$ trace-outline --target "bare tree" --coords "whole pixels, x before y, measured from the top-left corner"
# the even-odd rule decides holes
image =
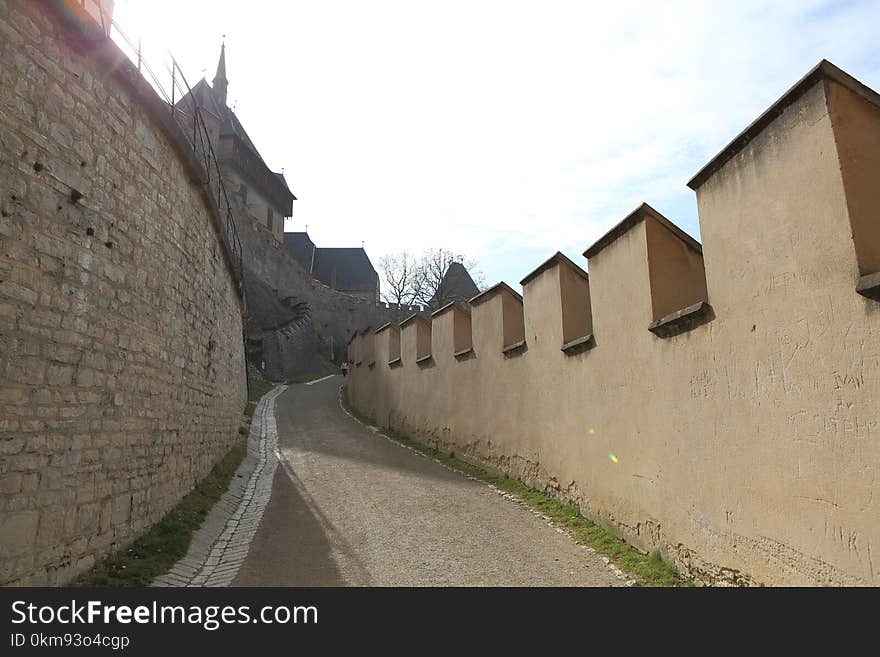
[[[419,262],[418,289],[415,298],[416,302],[436,309],[457,298],[464,292],[468,297],[474,290],[461,290],[464,281],[446,276],[452,263],[459,263],[467,270],[477,287],[477,291],[481,291],[484,278],[482,273],[478,271],[476,262],[462,255],[440,248],[426,251]]]
[[[384,281],[382,297],[386,302],[399,306],[410,306],[416,304],[436,309],[454,299],[466,299],[484,289],[484,276],[477,268],[476,262],[462,255],[441,248],[427,250],[418,260],[411,253],[404,251],[382,257],[378,262]],[[448,276],[449,268],[454,263],[460,263],[471,277],[477,290],[468,285],[469,281],[464,275]]]
[[[379,261],[379,266],[385,283],[383,287],[382,298],[387,302],[398,306],[408,306],[413,304],[419,293],[418,278],[420,271],[420,267],[414,256],[405,250],[400,252],[383,256]]]

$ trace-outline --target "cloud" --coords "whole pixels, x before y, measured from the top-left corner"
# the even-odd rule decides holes
[[[877,2],[626,2],[603,3],[565,2],[325,2],[173,3],[154,1],[136,18],[137,26],[172,47],[197,80],[204,66],[212,79],[221,35],[226,32],[230,96],[238,102],[237,112],[270,166],[284,171],[298,198],[288,230],[307,228],[318,245],[335,246],[365,244],[374,262],[387,251],[445,246],[478,258],[490,284],[502,278],[514,283],[558,248],[581,263],[581,251],[644,199],[698,237],[695,199],[684,183],[712,156],[824,56],[872,87],[880,84],[880,63],[873,32],[880,19]],[[118,0],[119,22],[135,17],[137,4]]]

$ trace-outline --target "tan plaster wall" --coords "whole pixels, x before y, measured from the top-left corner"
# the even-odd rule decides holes
[[[829,81],[829,105],[844,182],[854,242],[861,274],[870,274],[880,271],[880,109],[838,84]]]
[[[453,322],[453,339],[454,353],[466,350],[472,347],[472,332],[470,316],[457,307],[453,307],[451,313],[454,317]]]
[[[501,293],[472,309],[475,358],[456,360],[451,353],[452,314],[444,313],[433,323],[434,367],[419,369],[405,351],[401,367],[357,371],[350,383],[354,404],[380,422],[519,477],[578,504],[584,513],[613,529],[643,550],[658,548],[685,573],[707,584],[879,584],[876,556],[880,538],[880,305],[855,293],[858,268],[840,166],[823,84],[817,84],[792,104],[697,190],[708,297],[715,311],[714,320],[673,337],[661,338],[646,330],[654,317],[651,281],[672,271],[693,272],[693,262],[658,260],[653,271],[647,257],[651,233],[643,220],[589,260],[594,348],[570,357],[560,351],[565,331],[560,310],[563,284],[556,264],[524,285],[525,352],[504,358],[504,305]],[[385,332],[377,335],[377,353],[388,349]]]
[[[432,351],[432,331],[430,322],[417,320],[415,323],[417,331],[417,357],[420,358],[431,355]]]
[[[680,239],[654,218],[649,216],[644,220],[647,237],[648,257],[653,313],[653,319],[658,320],[672,313],[702,301],[706,301],[708,296],[702,256],[690,248]]]
[[[503,327],[503,346],[508,346],[514,344],[523,340],[524,332],[524,323],[522,303],[508,292],[504,291],[499,296],[502,301]]]
[[[561,265],[557,268],[560,281],[560,296],[563,327],[563,341],[568,342],[593,333],[590,298],[589,281],[567,265]]]

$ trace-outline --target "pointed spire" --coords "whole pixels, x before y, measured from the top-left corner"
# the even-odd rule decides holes
[[[226,77],[225,46],[225,34],[223,40],[221,47],[221,51],[216,74],[213,81],[213,89],[215,97],[220,104],[225,107],[227,100],[227,95],[228,81]]]

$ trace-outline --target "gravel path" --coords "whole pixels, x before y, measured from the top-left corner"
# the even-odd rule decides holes
[[[336,400],[342,379],[336,376],[312,385],[293,385],[275,401],[281,463],[275,473],[271,496],[245,560],[232,584],[246,586],[625,586],[598,555],[575,543],[527,509],[500,496],[486,485],[468,478],[378,435],[345,414]]]

